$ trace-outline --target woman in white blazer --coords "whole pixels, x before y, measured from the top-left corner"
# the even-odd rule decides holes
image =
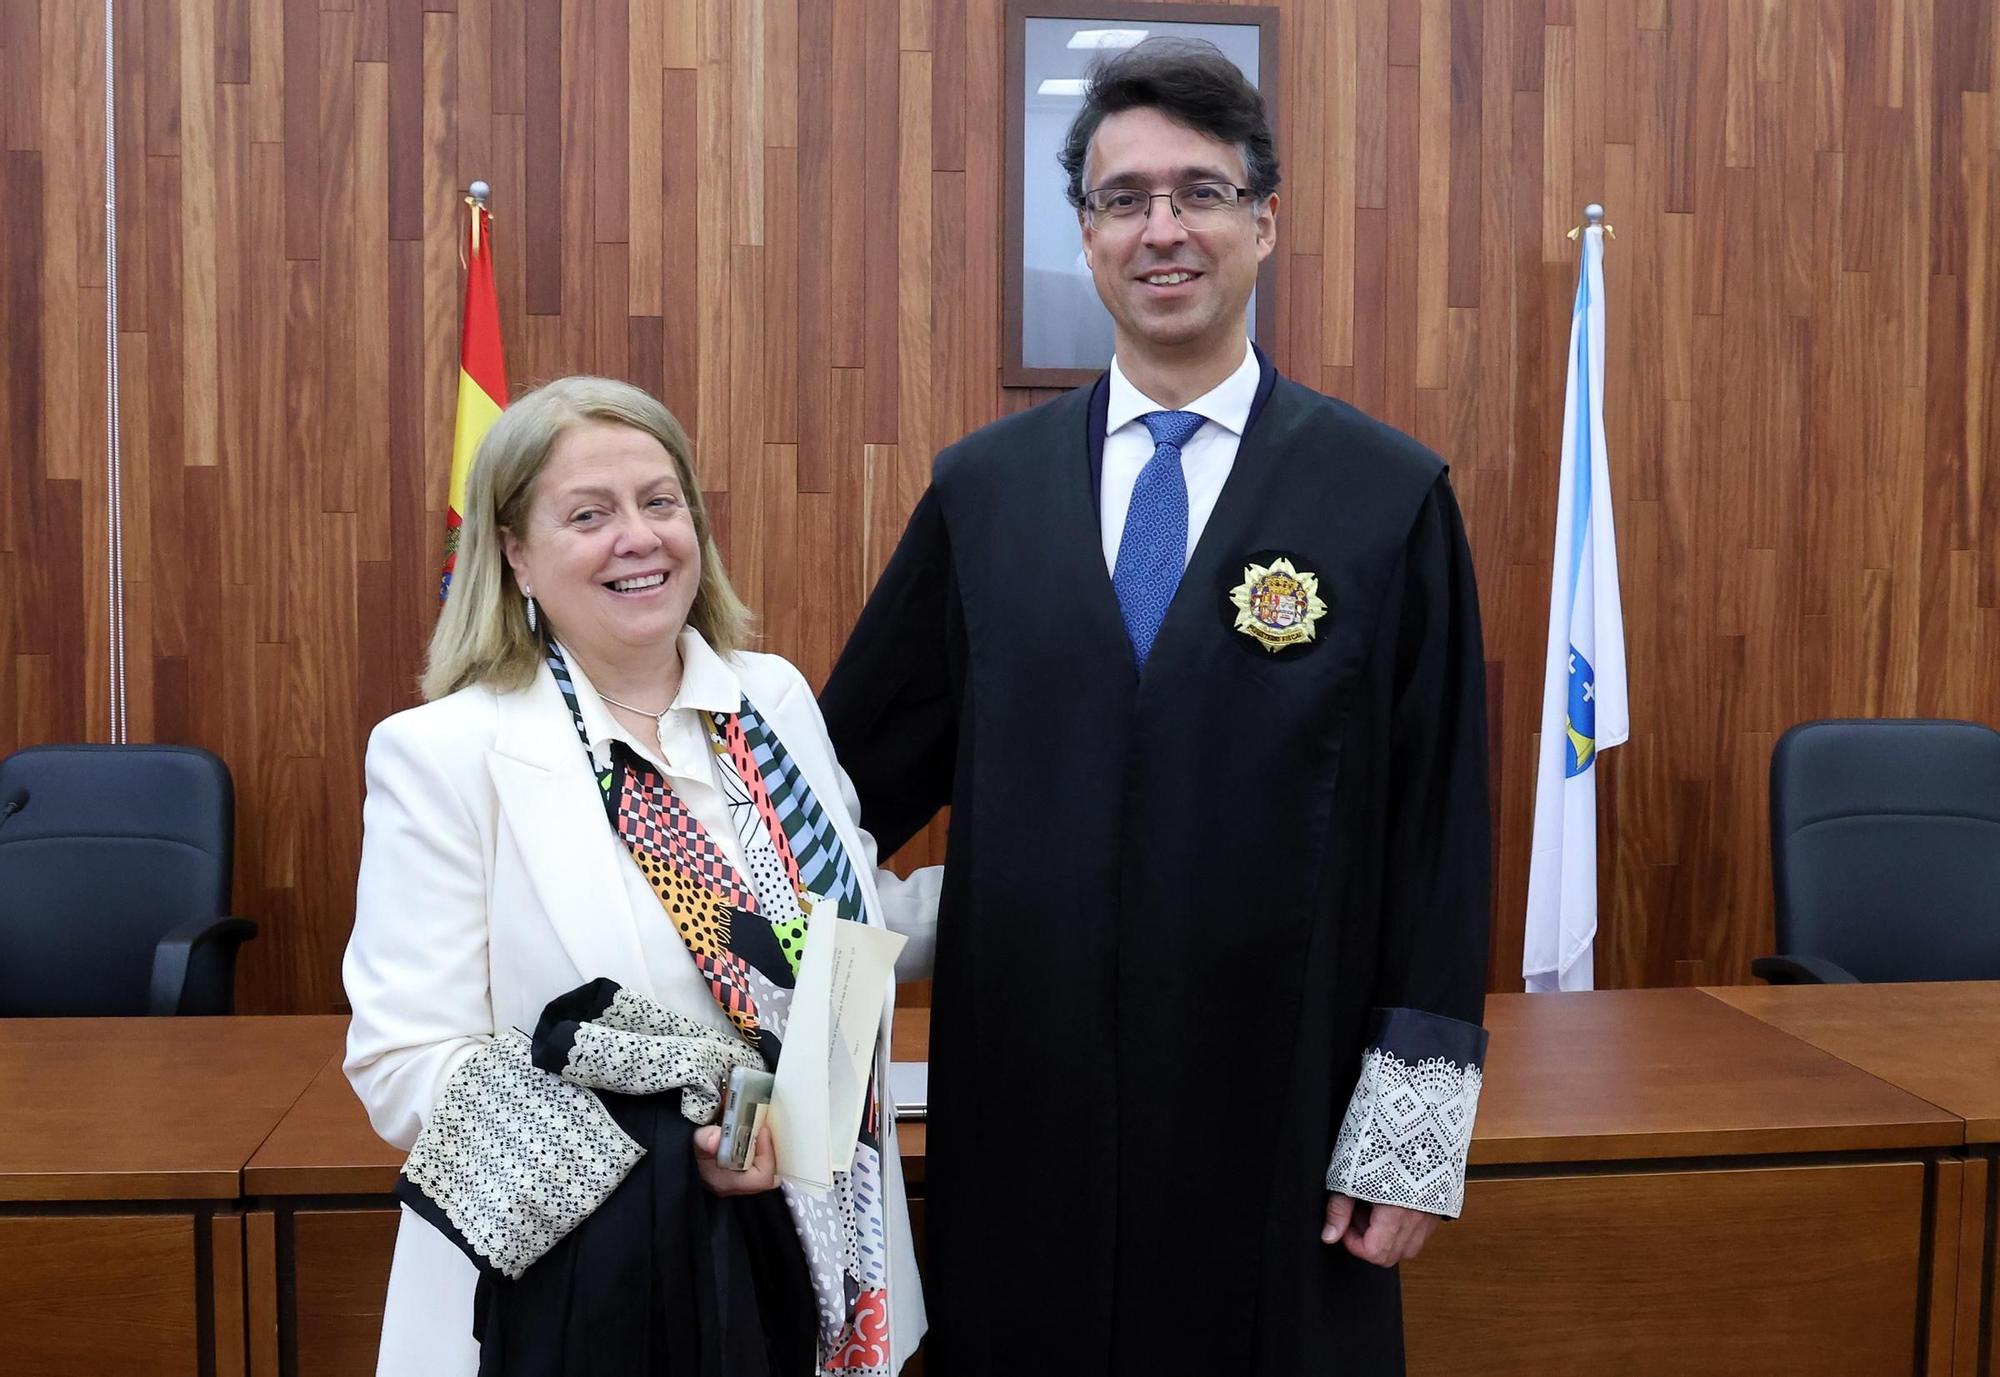
[[[550,1000],[599,978],[751,1043],[774,1029],[784,978],[724,945],[785,929],[782,914],[831,912],[830,900],[805,888],[819,865],[823,890],[843,885],[842,914],[905,934],[899,976],[927,972],[936,917],[936,869],[904,881],[881,870],[805,679],[784,659],[741,649],[749,616],[730,587],[715,548],[684,433],[665,408],[637,388],[600,378],[566,378],[525,395],[504,412],[482,443],[468,484],[454,581],[429,651],[424,705],[387,718],[371,734],[356,922],[343,969],[353,1014],[344,1069],[381,1136],[408,1150],[461,1066],[510,1029],[533,1030]],[[874,1121],[867,1160],[879,1162],[879,1190],[836,1190],[824,1208],[785,1194],[830,1336],[829,1300],[808,1217],[812,1208],[875,1210],[843,1221],[884,1238],[872,1280],[847,1276],[846,1330],[818,1353],[820,1372],[895,1373],[916,1346],[925,1326],[891,1112]],[[395,1251],[377,1371],[385,1377],[470,1377],[482,1364],[474,1330],[475,1265],[443,1233],[405,1209]],[[716,1164],[716,1128],[692,1130],[699,1180],[717,1196],[770,1191],[778,1184],[767,1140],[746,1174]],[[722,937],[682,913],[690,884],[738,896]],[[682,828],[664,841],[630,819],[641,814]],[[787,833],[799,802],[817,818],[816,831]],[[891,1011],[884,1009],[876,1065],[886,1065]]]

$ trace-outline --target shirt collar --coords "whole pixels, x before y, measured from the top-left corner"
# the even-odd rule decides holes
[[[698,630],[685,626],[676,640],[682,662],[682,680],[670,710],[690,710],[706,713],[735,713],[741,706],[741,688],[733,668],[709,646]],[[608,744],[615,739],[643,749],[649,754],[658,750],[658,742],[638,742],[613,716],[571,649],[558,641],[576,690],[577,702],[592,756],[601,770],[609,763]]]
[[[1260,380],[1260,367],[1255,352],[1245,339],[1243,360],[1236,370],[1210,391],[1179,409],[1195,413],[1241,437],[1245,430]],[[1150,411],[1172,410],[1149,398],[1129,381],[1114,355],[1109,372],[1109,387],[1105,434],[1111,435]]]

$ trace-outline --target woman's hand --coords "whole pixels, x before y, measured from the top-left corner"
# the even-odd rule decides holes
[[[695,1129],[693,1144],[698,1172],[710,1192],[720,1196],[749,1195],[773,1190],[777,1184],[774,1144],[768,1127],[761,1128],[757,1135],[752,1163],[747,1170],[739,1172],[720,1165],[717,1160],[721,1136],[720,1125],[710,1125]]]

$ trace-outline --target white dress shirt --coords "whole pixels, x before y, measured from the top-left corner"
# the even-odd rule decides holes
[[[1114,572],[1132,495],[1141,470],[1152,456],[1156,445],[1140,417],[1153,411],[1178,409],[1202,415],[1207,421],[1182,448],[1182,466],[1189,497],[1186,561],[1195,548],[1233,466],[1260,379],[1259,363],[1246,337],[1242,364],[1214,389],[1181,408],[1166,408],[1139,391],[1125,376],[1115,356],[1111,362],[1100,493],[1101,533],[1106,568]]]
[[[743,695],[737,676],[697,631],[685,627],[677,640],[682,660],[681,685],[652,743],[630,732],[612,715],[573,652],[564,647],[585,729],[589,736],[594,769],[607,768],[611,740],[622,741],[664,774],[673,791],[749,885],[743,849],[722,794],[717,761],[709,740],[710,714],[737,712]],[[662,1005],[727,1030],[729,1021],[637,863],[620,867],[633,911],[658,920],[640,922],[640,943],[644,959]]]

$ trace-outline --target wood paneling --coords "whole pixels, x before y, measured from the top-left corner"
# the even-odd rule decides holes
[[[246,1246],[244,1255],[245,1295],[243,1314],[249,1371],[258,1377],[281,1372],[280,1320],[278,1238],[275,1215],[269,1210],[257,1210],[244,1215]]]
[[[199,1370],[195,1220],[185,1214],[0,1217],[0,1251],[7,1259],[4,1285],[0,1285],[0,1374],[90,1373],[95,1377],[195,1377]]]
[[[400,1215],[395,1209],[342,1211],[300,1211],[291,1215],[295,1368],[298,1377],[337,1377],[374,1371],[388,1272]]]
[[[1914,1163],[1477,1180],[1468,1184],[1465,1216],[1437,1232],[1421,1256],[1403,1267],[1409,1372],[1415,1377],[1484,1377],[1539,1372],[1618,1373],[1625,1377],[1726,1377],[1749,1372],[1867,1376],[1912,1371],[1912,1355],[1934,1343],[1923,1373],[1951,1373],[1950,1312],[1938,1337],[1921,1302],[1928,1272],[1925,1165]]]
[[[210,1292],[209,1327],[212,1338],[215,1377],[245,1377],[248,1370],[246,1311],[246,1267],[244,1216],[233,1211],[217,1213],[209,1219],[210,1248],[207,1272]]]
[[[823,677],[944,440],[1033,399],[999,388],[1000,3],[990,0],[462,0],[455,9],[238,0],[218,5],[122,5],[116,45],[132,735],[208,745],[232,764],[241,800],[237,909],[266,921],[242,962],[247,1010],[335,1008],[359,837],[360,756],[370,724],[409,702],[434,607],[460,279],[447,228],[467,181],[493,182],[502,321],[516,384],[580,370],[620,371],[658,389],[690,427],[736,578],[760,600],[768,644]],[[1565,335],[1576,269],[1565,231],[1590,199],[1610,209],[1608,415],[1627,610],[1634,740],[1602,760],[1603,985],[1732,981],[1770,944],[1764,771],[1774,735],[1805,716],[1924,713],[2000,720],[2000,169],[1995,24],[1978,0],[1536,1],[1280,0],[1287,192],[1280,216],[1281,366],[1407,427],[1452,459],[1483,587],[1496,735],[1496,986],[1515,984],[1525,891]],[[0,0],[0,745],[104,735],[100,10]]]

